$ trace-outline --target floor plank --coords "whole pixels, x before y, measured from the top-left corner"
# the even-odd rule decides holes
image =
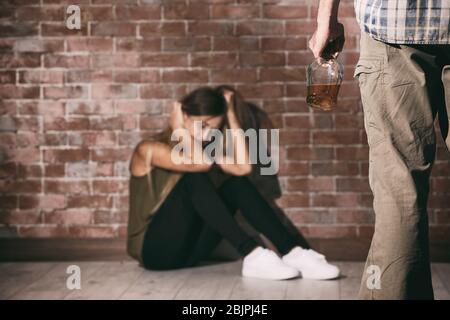
[[[330,300],[339,299],[339,285],[340,281],[339,279],[328,281],[320,281],[300,278],[294,281],[289,281],[287,284],[286,294],[284,298],[291,300]]]
[[[314,280],[306,279],[299,279],[295,281],[289,281],[287,284],[287,291],[284,299],[293,300],[335,300],[339,299],[339,280],[323,281]]]
[[[66,284],[67,280],[70,275],[67,272],[67,268],[71,265],[76,265],[80,267],[81,271],[81,280],[83,284],[83,278],[89,277],[90,274],[101,267],[105,263],[101,262],[79,262],[75,263],[67,262],[60,262],[62,263],[57,263],[44,275],[26,287],[21,290],[12,297],[12,299],[29,299],[33,300],[50,299],[63,299],[73,291],[68,289]]]
[[[209,266],[205,266],[193,268],[189,277],[177,293],[174,299],[200,299],[198,300],[206,299],[210,300],[221,299],[228,299],[239,276],[241,267],[241,263],[222,263]]]
[[[104,262],[36,262],[0,263],[0,299],[196,299],[200,300],[227,299],[245,300],[254,299],[319,299],[355,299],[359,288],[364,262],[335,262],[342,270],[342,277],[333,281],[316,281],[298,278],[286,281],[274,281],[246,278],[240,276],[242,261],[209,264],[193,268],[168,271],[150,271],[142,269],[135,261],[124,261]],[[432,263],[433,285],[436,299],[450,300],[450,264],[446,263]],[[70,290],[65,286],[68,277],[67,268],[71,263],[81,267],[82,290]]]
[[[364,262],[341,262],[337,264],[341,271],[342,275],[339,282],[340,284],[340,299],[345,300],[353,300],[357,299],[357,295],[358,293],[364,267]]]
[[[435,291],[435,298],[439,300],[450,300],[450,264],[438,263],[432,265],[433,283],[433,287]]]
[[[2,275],[4,270],[8,270],[13,264],[12,262],[6,263],[8,262],[3,262],[5,263],[0,263],[0,279],[2,279]]]
[[[235,300],[252,300],[259,299],[263,300],[272,299],[277,300],[284,299],[286,295],[287,283],[291,281],[295,281],[298,279],[293,279],[285,281],[275,281],[251,278],[245,278],[240,276],[241,262],[235,262],[239,268],[237,274],[236,272],[237,277],[229,298]]]
[[[19,292],[39,279],[45,274],[49,272],[56,264],[55,263],[37,262],[32,263],[4,263],[0,264],[0,300],[9,299]]]
[[[154,271],[144,270],[136,280],[120,297],[120,299],[127,300],[163,299],[173,299],[179,290],[190,275],[192,269],[181,269],[183,270],[161,271]]]
[[[106,263],[100,268],[94,272],[89,276],[82,289],[73,291],[65,299],[86,299],[84,300],[92,299],[96,300],[100,299],[104,300],[119,299],[122,295],[136,280],[140,276],[144,270],[138,264],[133,261],[122,262],[110,262]]]

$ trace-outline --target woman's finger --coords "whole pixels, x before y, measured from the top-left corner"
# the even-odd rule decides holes
[[[231,102],[231,98],[233,94],[233,92],[229,91],[225,91],[224,94],[224,96],[227,102],[229,103]]]

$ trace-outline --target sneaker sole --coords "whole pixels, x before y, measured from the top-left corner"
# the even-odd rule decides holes
[[[272,280],[279,281],[291,279],[296,278],[300,276],[300,273],[297,272],[297,273],[291,275],[287,275],[282,277],[278,277],[274,276],[275,277],[270,277],[266,276],[261,273],[258,273],[258,271],[254,272],[256,271],[250,272],[252,271],[244,271],[243,269],[242,274],[242,276],[248,278],[255,278],[259,279]]]
[[[301,275],[301,276],[303,279],[320,280],[331,280],[339,278],[340,274],[340,272],[339,272],[336,274],[331,275],[327,276],[320,276],[303,272],[300,271]]]

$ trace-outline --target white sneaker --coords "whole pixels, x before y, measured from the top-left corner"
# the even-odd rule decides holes
[[[294,268],[286,265],[276,253],[271,250],[260,247],[256,247],[251,253],[244,257],[242,271],[242,276],[245,277],[257,278],[275,280],[283,280],[293,278],[299,276],[299,272]]]
[[[298,247],[293,248],[290,252],[282,257],[282,261],[286,264],[300,271],[302,278],[309,279],[324,280],[335,279],[340,275],[340,271],[338,267],[334,265],[330,264],[326,261],[325,256],[311,249],[305,249]]]

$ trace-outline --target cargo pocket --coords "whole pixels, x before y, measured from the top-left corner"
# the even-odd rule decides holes
[[[364,59],[359,59],[359,60],[355,68],[354,74],[353,76],[354,78],[358,78],[359,81],[364,80],[366,75],[368,74],[375,73],[380,73],[382,65],[382,61],[380,60]]]
[[[372,148],[379,144],[385,138],[378,119],[381,119],[377,115],[381,115],[386,104],[384,95],[383,74],[383,60],[367,59],[359,59],[355,69],[353,77],[358,79],[359,83],[364,114],[364,123],[366,131],[368,144]]]

